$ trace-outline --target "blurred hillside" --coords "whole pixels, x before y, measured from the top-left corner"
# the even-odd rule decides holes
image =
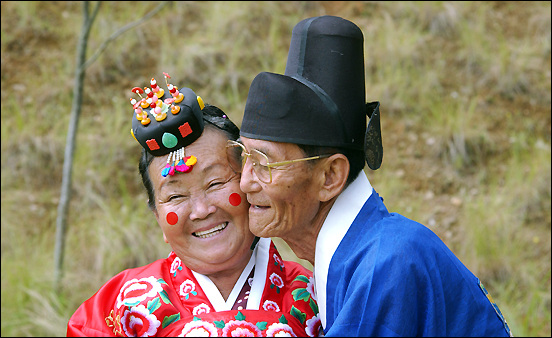
[[[152,77],[162,81],[163,72],[170,74],[175,85],[190,87],[207,102],[222,107],[239,126],[250,82],[261,71],[284,73],[292,27],[304,18],[321,15],[338,15],[354,22],[362,29],[365,39],[367,101],[380,101],[384,155],[382,167],[376,171],[366,170],[371,183],[392,210],[426,225],[440,236],[469,269],[481,279],[504,314],[515,336],[551,336],[551,19],[550,2],[379,2],[289,1],[273,2],[173,2],[145,23],[119,36],[87,70],[73,171],[73,188],[69,214],[63,286],[60,296],[53,293],[53,255],[64,151],[71,106],[77,42],[83,21],[82,1],[19,2],[1,1],[1,182],[2,336],[64,336],[68,317],[109,278],[125,268],[143,265],[169,254],[152,212],[148,211],[137,168],[140,149],[129,133],[133,113],[128,102],[132,87],[147,85]],[[92,26],[87,56],[91,56],[112,33],[152,11],[157,2],[105,2]],[[287,259],[297,259],[282,242]]]

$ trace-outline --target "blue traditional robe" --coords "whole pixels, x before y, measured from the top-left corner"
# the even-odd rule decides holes
[[[357,179],[339,196],[324,223],[317,239],[314,272],[316,292],[322,325],[326,336],[510,336],[510,330],[500,311],[477,277],[472,274],[441,240],[437,235],[423,225],[396,213],[389,213],[378,194],[373,189],[365,175],[361,173]]]

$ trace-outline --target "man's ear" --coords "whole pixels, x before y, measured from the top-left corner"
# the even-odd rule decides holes
[[[323,180],[319,194],[319,199],[322,203],[330,200],[339,194],[343,189],[347,180],[350,168],[349,162],[345,155],[341,154],[335,154],[324,160],[323,167]]]

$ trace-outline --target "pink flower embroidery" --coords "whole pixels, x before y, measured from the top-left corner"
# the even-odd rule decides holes
[[[314,278],[312,277],[310,277],[306,287],[306,289],[314,300],[317,301],[315,290],[314,288],[315,288]]]
[[[184,327],[179,337],[218,337],[218,332],[215,326],[211,323],[199,320],[195,320],[197,321],[188,322]]]
[[[296,337],[296,336],[292,329],[289,325],[281,323],[274,323],[269,326],[266,332],[266,336],[269,337]]]
[[[232,320],[227,323],[223,329],[222,336],[227,337],[254,337],[261,336],[261,332],[258,327],[251,323],[241,320]]]
[[[315,337],[319,336],[319,334],[321,327],[321,322],[317,314],[310,319],[307,320],[306,323],[307,326],[305,330],[306,332],[309,337]]]
[[[200,315],[205,313],[209,313],[210,312],[210,308],[207,304],[203,303],[193,308],[192,312],[194,316]]]
[[[275,265],[279,265],[280,266],[280,270],[283,270],[284,266],[284,263],[283,262],[277,254],[273,254],[273,257],[275,261]]]
[[[273,301],[267,300],[263,303],[263,309],[266,311],[272,311],[279,312],[280,310],[280,309],[277,303]]]
[[[279,288],[282,288],[284,285],[283,281],[281,277],[275,273],[272,273],[270,277],[269,277],[272,284],[273,284]]]
[[[156,296],[159,292],[163,291],[162,287],[155,277],[151,276],[150,277],[139,279],[133,279],[125,283],[121,289],[117,298],[117,308],[119,308],[123,305],[131,306],[136,305],[147,298]]]
[[[180,286],[180,295],[186,299],[186,300],[189,298],[189,294],[197,295],[197,293],[195,290],[195,282],[194,284],[191,280],[187,279],[187,280],[183,282]]]
[[[121,319],[121,323],[126,336],[134,336],[145,337],[154,336],[157,332],[157,330],[161,323],[156,317],[155,315],[151,314],[147,308],[143,305],[139,305],[129,309],[125,311]]]
[[[178,270],[182,270],[181,263],[181,261],[179,257],[176,257],[171,265],[170,272],[172,275],[173,273],[176,278],[176,273]]]

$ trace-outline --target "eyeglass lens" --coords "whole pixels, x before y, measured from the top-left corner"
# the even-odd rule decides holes
[[[228,143],[227,150],[228,160],[232,168],[236,172],[241,172],[246,163],[248,157],[258,178],[264,182],[270,181],[270,169],[267,165],[268,161],[266,155],[255,149],[251,150],[251,153],[248,153],[242,145],[238,143]]]

